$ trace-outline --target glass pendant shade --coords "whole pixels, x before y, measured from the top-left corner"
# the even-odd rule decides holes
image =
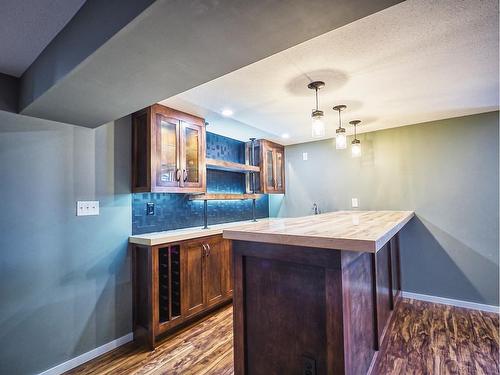
[[[361,157],[362,152],[361,148],[361,144],[359,140],[356,139],[352,141],[351,150],[352,157]]]
[[[342,149],[346,149],[347,145],[347,141],[346,132],[344,128],[338,128],[336,131],[336,148],[337,150]]]
[[[314,110],[312,116],[312,137],[315,138],[323,137],[325,134],[325,125],[323,121],[323,113],[322,111]]]
[[[314,119],[313,117],[312,124],[312,137],[315,138],[323,137],[325,134],[325,126],[321,118],[318,118]]]
[[[351,153],[352,157],[361,157],[361,152],[362,154],[361,148],[361,144],[360,140],[357,139],[357,126],[362,122],[359,120],[353,120],[348,123],[354,126],[354,138],[351,144]]]

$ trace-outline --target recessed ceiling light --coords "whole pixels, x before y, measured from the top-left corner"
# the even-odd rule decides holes
[[[229,109],[230,108],[226,108],[221,111],[223,112],[221,112],[224,117],[229,117],[233,115],[234,114],[233,110]]]
[[[291,138],[290,137],[290,135],[288,133],[284,133],[280,136],[285,139]]]

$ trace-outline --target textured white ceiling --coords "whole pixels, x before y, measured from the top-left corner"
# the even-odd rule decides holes
[[[86,0],[0,0],[0,72],[18,77],[26,70],[50,42],[54,38],[81,7]]]
[[[409,0],[320,36],[163,101],[167,105],[204,116],[221,133],[243,139],[247,138],[252,126],[268,134],[268,138],[279,139],[283,133],[288,133],[291,138],[279,140],[287,144],[311,141],[310,113],[314,105],[313,92],[306,88],[308,81],[325,80],[326,86],[320,93],[320,106],[325,112],[327,131],[325,138],[333,137],[337,123],[337,114],[330,108],[337,104],[347,104],[343,120],[345,124],[354,118],[362,120],[360,131],[369,131],[489,111],[498,109],[499,75],[498,59],[499,53],[498,4],[496,0]],[[218,114],[226,107],[234,109],[233,122],[221,118]]]

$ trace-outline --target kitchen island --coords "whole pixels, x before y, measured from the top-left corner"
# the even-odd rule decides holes
[[[414,215],[412,211],[341,211],[297,218],[277,219],[223,230],[223,237],[233,241],[234,291],[234,362],[235,374],[366,374],[381,342],[400,294],[401,277],[398,233]]]

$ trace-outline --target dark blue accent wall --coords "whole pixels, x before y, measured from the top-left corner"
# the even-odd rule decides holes
[[[244,143],[237,140],[219,135],[213,133],[207,132],[206,141],[206,152],[207,158],[209,158],[240,163],[244,163],[245,159],[245,148]]]
[[[132,234],[141,234],[203,225],[203,201],[190,201],[188,194],[148,193],[135,193],[132,199]],[[208,224],[215,224],[252,219],[252,200],[243,201],[208,201]],[[244,163],[244,143],[230,138],[207,132],[207,158]],[[245,178],[243,173],[212,170],[207,170],[207,193],[245,193]],[[261,218],[269,216],[268,195],[264,196],[256,201],[256,217]],[[146,206],[147,202],[153,202],[155,206],[155,215],[146,216]]]

